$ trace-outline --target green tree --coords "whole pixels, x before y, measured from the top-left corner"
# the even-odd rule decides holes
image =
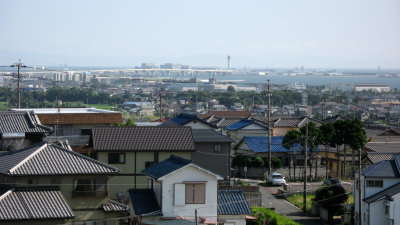
[[[322,124],[319,129],[320,129],[321,134],[320,137],[320,143],[324,145],[325,146],[326,170],[326,178],[328,178],[329,163],[328,162],[328,152],[330,149],[330,147],[335,147],[334,137],[333,139],[333,137],[335,133],[335,129],[333,123],[324,123],[326,124]]]
[[[333,218],[333,217],[341,208],[341,207],[337,205],[346,202],[348,198],[348,195],[343,187],[338,185],[334,185],[330,186],[327,186],[329,187],[324,186],[318,189],[315,194],[315,198],[313,200],[315,203],[320,205],[323,207],[328,209],[328,216],[331,223]]]
[[[228,92],[235,92],[235,88],[231,85],[229,85],[227,89]]]

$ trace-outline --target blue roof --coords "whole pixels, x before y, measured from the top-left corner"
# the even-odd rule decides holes
[[[399,154],[395,154],[392,160],[385,160],[371,165],[363,169],[362,170],[362,174],[366,177],[375,177],[396,178],[400,177],[400,166],[399,168],[400,162],[400,156]]]
[[[128,193],[131,200],[131,201],[135,215],[145,215],[145,214],[154,216],[157,215],[162,215],[161,209],[157,201],[154,191],[151,189],[129,189]]]
[[[260,126],[261,126],[261,125],[251,120],[248,120],[244,119],[246,120],[241,120],[237,122],[226,127],[225,126],[225,130],[238,130],[242,128],[252,124],[256,124]]]
[[[250,148],[253,152],[259,153],[264,152],[268,152],[268,137],[266,136],[246,136],[243,138],[245,142]],[[274,152],[292,152],[293,148],[297,148],[299,151],[301,148],[301,144],[297,144],[289,150],[283,147],[282,144],[283,136],[271,136],[271,151]]]
[[[252,214],[249,206],[246,200],[242,191],[243,190],[220,190],[218,193],[218,215],[250,215]]]
[[[141,173],[157,179],[166,175],[187,165],[193,162],[192,161],[187,159],[186,159],[173,155],[172,154],[169,158],[157,164],[147,168],[141,171]]]
[[[196,115],[184,113],[182,113],[177,116],[169,120],[179,125],[183,125],[194,120],[201,121],[203,123],[216,128],[216,126],[207,122],[207,121],[201,119],[196,116]]]

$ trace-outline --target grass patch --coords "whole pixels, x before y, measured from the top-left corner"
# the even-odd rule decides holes
[[[289,202],[293,204],[300,209],[303,209],[303,194],[297,194],[290,196],[286,198]],[[306,210],[308,214],[309,213],[311,209],[311,200],[316,197],[315,196],[314,194],[307,194]]]
[[[292,220],[269,209],[258,207],[254,207],[252,208],[253,216],[257,218],[255,225],[300,225],[299,223],[295,222]]]

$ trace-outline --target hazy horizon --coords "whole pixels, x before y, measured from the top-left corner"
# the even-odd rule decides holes
[[[138,66],[143,62],[162,64],[166,62],[197,66],[213,66],[223,68],[227,65],[227,55],[231,56],[231,66],[235,68],[301,68],[352,69],[376,69],[379,65],[381,70],[400,69],[400,1],[394,0],[376,1],[372,0],[336,1],[303,0],[295,1],[252,1],[248,2],[223,0],[219,1],[133,1],[59,1],[41,0],[35,1],[19,0],[15,1],[3,0],[0,4],[0,25],[3,31],[0,37],[0,65],[8,65],[17,62],[19,58],[28,65],[62,66],[107,67],[131,67]]]

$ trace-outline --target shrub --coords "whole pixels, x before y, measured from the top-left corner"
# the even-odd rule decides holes
[[[254,207],[252,208],[253,216],[257,218],[256,223],[254,224],[259,225],[299,225],[299,224],[282,215],[279,214],[269,209],[258,207]]]

